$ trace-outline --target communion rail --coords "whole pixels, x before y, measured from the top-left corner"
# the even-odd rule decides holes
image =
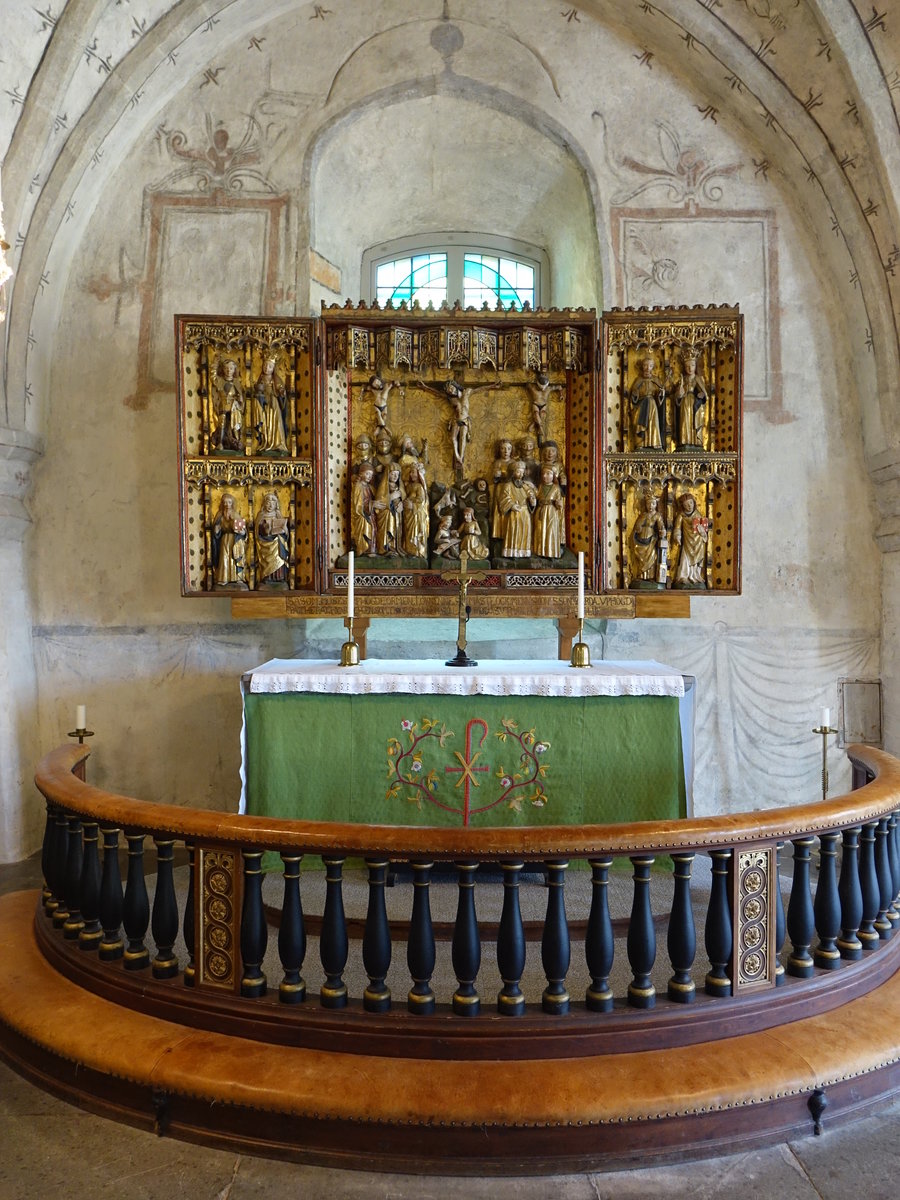
[[[900,941],[890,942],[900,923],[900,762],[877,749],[850,747],[854,791],[825,802],[717,817],[603,826],[460,829],[352,825],[231,815],[150,803],[105,792],[84,782],[87,748],[65,745],[44,758],[35,779],[48,804],[42,863],[45,884],[34,928],[43,953],[60,972],[107,998],[149,1013],[236,1035],[334,1050],[466,1058],[547,1057],[619,1052],[651,1045],[683,1045],[732,1033],[739,1012],[742,1032],[757,1030],[836,1007],[876,987],[897,970]],[[456,989],[439,998],[433,989],[436,949],[429,891],[436,862],[456,870],[457,895],[451,954]],[[527,1002],[521,988],[528,934],[520,905],[521,876],[528,866],[541,869],[547,901],[539,932],[545,985],[540,1002]],[[403,926],[410,987],[399,1005],[387,984],[396,932],[386,917],[385,888],[391,863],[409,863],[413,882],[409,922]],[[488,998],[478,992],[484,934],[476,913],[479,864],[494,864],[503,874],[502,912],[495,930],[498,988]],[[303,856],[321,856],[327,878],[317,941],[324,982],[315,995],[302,976],[311,921],[302,905]],[[633,889],[625,943],[630,981],[617,997],[610,985],[617,939],[608,899],[609,872],[618,857],[633,867]],[[269,982],[263,970],[269,934],[262,892],[263,856],[271,850],[281,855],[283,898],[276,920],[281,979]],[[366,860],[369,905],[357,939],[345,914],[341,876],[347,857]],[[698,852],[710,855],[712,870],[699,962],[691,867]],[[590,905],[570,921],[566,901],[566,870],[571,859],[584,860],[591,872]],[[652,913],[650,874],[661,855],[672,878],[669,913]],[[664,920],[670,977],[664,991],[653,984],[659,920]],[[185,845],[191,871],[181,914],[173,870],[176,842]],[[344,978],[353,944],[368,983],[353,997]],[[786,912],[778,872],[779,848],[790,843],[793,859]],[[569,991],[573,941],[579,946],[587,987],[575,997]],[[149,896],[145,840],[155,842],[155,884]],[[124,836],[128,868],[123,886],[119,853]],[[187,961],[175,954],[181,928]]]

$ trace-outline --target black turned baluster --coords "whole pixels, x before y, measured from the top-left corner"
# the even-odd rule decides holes
[[[895,928],[900,924],[900,909],[898,909],[898,893],[900,893],[900,847],[898,847],[898,816],[896,812],[889,815],[889,837],[888,842],[890,867],[892,882],[892,900],[888,915]]]
[[[45,915],[50,916],[57,905],[57,901],[50,884],[52,852],[55,827],[55,809],[48,800],[46,806],[46,818],[44,834],[42,842],[41,867],[44,884],[42,891],[42,903]]]
[[[879,891],[879,909],[874,926],[882,940],[889,940],[894,932],[890,919],[889,912],[893,898],[893,880],[890,867],[889,850],[889,817],[883,817],[877,822],[875,851],[876,875]]]
[[[389,860],[367,860],[368,876],[368,902],[363,944],[363,963],[369,982],[363,993],[363,1006],[368,1012],[387,1012],[391,1006],[391,992],[385,981],[391,963],[392,949],[389,925],[386,912],[385,889]]]
[[[425,1014],[433,1012],[435,1007],[435,996],[430,984],[435,964],[435,943],[430,906],[430,874],[433,863],[421,864],[415,863],[413,867],[414,881],[413,906],[407,953],[407,964],[414,985],[408,994],[408,1008],[411,1013]]]
[[[125,834],[128,847],[128,865],[122,915],[127,944],[124,954],[124,966],[130,970],[141,969],[149,965],[150,957],[144,941],[149,922],[150,909],[144,874],[143,849],[144,835]]]
[[[777,842],[774,859],[775,883],[776,918],[775,947],[775,980],[776,986],[781,986],[785,979],[785,970],[781,958],[786,936],[786,923],[780,875],[780,852],[783,847],[784,842]]]
[[[174,840],[155,840],[157,851],[157,881],[153,904],[151,931],[158,951],[152,963],[152,973],[155,978],[172,978],[178,973],[178,962],[173,950],[178,931],[178,914],[173,875],[174,857]]]
[[[519,901],[519,874],[523,868],[523,862],[502,863],[504,889],[502,910],[498,933],[497,962],[503,986],[497,997],[498,1012],[503,1015],[518,1016],[525,1012],[525,1000],[520,988],[520,981],[524,969],[526,954],[524,930]]]
[[[76,940],[84,926],[81,911],[81,880],[83,861],[83,846],[81,820],[76,815],[68,818],[68,847],[66,865],[66,882],[65,899],[69,914],[63,925],[63,937],[68,940]]]
[[[668,983],[667,994],[670,1000],[681,1003],[690,1003],[695,999],[696,987],[691,975],[696,949],[696,934],[691,899],[691,876],[694,853],[672,854],[674,869],[674,893],[668,928],[667,949],[674,973]]]
[[[875,864],[875,833],[877,821],[862,826],[860,838],[859,874],[862,897],[862,912],[858,935],[864,949],[873,949],[879,942],[880,938],[875,926],[880,900],[880,895]]]
[[[99,836],[99,827],[97,822],[85,821],[83,826],[84,846],[81,885],[81,907],[84,924],[78,935],[79,948],[83,950],[94,950],[98,948],[102,937],[102,930],[99,917],[100,905],[101,871],[98,848]]]
[[[267,993],[267,981],[261,965],[266,953],[268,935],[262,898],[262,883],[263,875],[261,866],[263,851],[243,851],[244,873],[244,893],[240,932],[240,944],[242,960],[242,973],[240,993],[244,998],[259,998]]]
[[[342,895],[342,869],[344,858],[322,858],[326,869],[326,895],[320,939],[320,960],[327,976],[320,993],[320,1004],[327,1008],[340,1008],[346,1006],[348,999],[347,989],[342,977],[348,955],[348,939]]]
[[[566,977],[570,963],[570,940],[565,908],[565,873],[569,862],[547,862],[547,908],[542,937],[542,964],[548,983],[542,994],[542,1007],[545,1012],[557,1015],[565,1015],[569,1011],[570,997],[566,987]]]
[[[100,898],[100,920],[103,931],[103,936],[99,948],[99,958],[104,961],[114,961],[123,957],[124,943],[120,933],[123,909],[123,896],[118,854],[119,829],[104,827],[102,831],[104,849]]]
[[[195,947],[196,943],[195,930],[195,848],[193,844],[186,843],[189,863],[188,888],[182,924],[182,932],[188,956],[188,961],[184,971],[183,980],[185,986],[191,987],[195,986],[196,977],[195,960]]]
[[[476,863],[458,863],[458,899],[451,954],[453,968],[459,985],[454,993],[452,1001],[453,1010],[457,1015],[474,1016],[480,1012],[480,1001],[475,985],[481,962],[481,947],[474,898]]]
[[[612,968],[614,956],[614,938],[608,900],[608,874],[613,858],[590,859],[592,870],[592,899],[585,940],[586,961],[591,980],[586,992],[586,1006],[588,1010],[599,1012],[611,1011],[613,1007],[613,995],[609,985],[609,975]]]
[[[627,1001],[630,1006],[641,1008],[655,1007],[656,992],[650,978],[656,954],[656,939],[650,900],[650,873],[655,857],[632,857],[634,889],[632,906],[626,943],[628,956],[634,978],[627,988]]]
[[[839,894],[841,906],[841,932],[836,944],[842,958],[849,960],[859,959],[862,954],[862,944],[857,936],[862,917],[863,902],[859,876],[859,842],[860,826],[844,829],[842,837],[842,857],[839,882]]]
[[[820,861],[814,908],[815,925],[819,938],[813,957],[815,966],[825,969],[837,969],[841,964],[841,954],[836,942],[841,930],[841,906],[838,889],[836,871],[837,844],[840,835],[836,832],[820,834]]]
[[[794,862],[792,883],[787,916],[787,926],[792,948],[786,964],[787,974],[803,978],[811,976],[814,971],[814,963],[809,951],[815,929],[815,919],[810,890],[810,850],[815,841],[811,836],[793,840],[794,852]]]
[[[733,946],[733,933],[728,881],[733,852],[729,849],[716,849],[709,852],[712,862],[711,890],[705,925],[705,948],[711,969],[705,977],[705,992],[720,999],[732,995],[732,981],[728,973]]]
[[[57,904],[52,909],[52,919],[54,928],[62,928],[69,916],[66,900],[67,859],[68,857],[68,820],[64,811],[56,810],[50,859],[51,871],[50,885]]]
[[[293,1004],[303,1002],[306,997],[306,982],[300,974],[306,951],[306,936],[299,884],[302,855],[289,855],[282,853],[284,886],[283,899],[278,938],[279,954],[284,973],[279,986],[279,1000],[283,1003]]]

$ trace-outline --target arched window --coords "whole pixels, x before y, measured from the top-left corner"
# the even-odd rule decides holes
[[[521,309],[526,303],[532,308],[549,306],[549,261],[543,248],[513,239],[467,233],[442,233],[397,239],[371,247],[363,255],[361,289],[363,297],[383,305],[417,302],[424,307],[431,303],[436,307],[444,301],[460,300],[464,307],[481,308],[485,302],[491,310],[500,303],[505,308]]]

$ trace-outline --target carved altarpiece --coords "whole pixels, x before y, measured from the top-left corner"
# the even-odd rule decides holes
[[[689,616],[691,595],[740,591],[741,317],[733,308],[615,310],[599,319],[591,309],[524,311],[358,307],[325,307],[320,320],[176,316],[177,379],[180,419],[183,594],[230,596],[237,616],[342,616],[346,608],[347,552],[354,549],[358,615],[454,616],[457,597],[450,576],[463,548],[480,573],[473,589],[479,616],[574,616],[578,551],[584,552],[587,617]]]

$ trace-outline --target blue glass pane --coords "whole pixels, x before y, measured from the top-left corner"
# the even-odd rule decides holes
[[[506,309],[512,306],[520,309],[526,301],[533,305],[534,295],[534,273],[533,268],[513,260],[484,255],[466,254],[464,258],[464,304],[479,307],[486,301],[490,307],[496,307],[498,299]]]
[[[376,298],[380,304],[390,303],[397,305],[403,301],[439,305],[447,296],[447,255],[442,253],[428,253],[395,260],[389,263],[381,264],[376,268]]]

